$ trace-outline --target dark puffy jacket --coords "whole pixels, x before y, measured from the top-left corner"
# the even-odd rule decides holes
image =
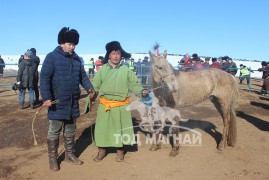
[[[36,64],[36,68],[35,79],[35,85],[39,84],[38,83],[39,77],[38,71],[38,67],[40,63],[40,58],[34,54],[32,55],[31,56],[32,61]]]
[[[80,96],[80,83],[87,92],[88,92],[92,85],[87,76],[83,66],[77,54],[69,55],[68,53],[64,53],[59,45],[55,50],[47,55],[45,59],[41,70],[40,77],[40,90],[43,102],[47,100],[59,100],[59,102],[55,104],[48,108],[48,118],[51,120],[73,120],[80,116],[79,107],[78,103]]]
[[[36,70],[36,64],[30,59],[23,59],[19,65],[19,68],[17,78],[17,82],[21,82],[21,86],[24,88],[33,88],[34,86]]]

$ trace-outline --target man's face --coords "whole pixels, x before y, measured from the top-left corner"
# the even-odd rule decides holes
[[[122,52],[113,50],[109,55],[109,58],[112,65],[118,65],[120,63],[121,59],[121,53]]]
[[[67,43],[69,42],[62,44],[61,45],[61,46],[64,52],[71,54],[73,54],[75,49],[75,47],[76,45],[72,43]]]

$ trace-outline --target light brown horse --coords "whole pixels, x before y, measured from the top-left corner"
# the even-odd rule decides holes
[[[151,67],[152,81],[152,88],[156,97],[158,98],[161,106],[168,106],[172,108],[184,107],[197,104],[202,102],[205,100],[210,99],[222,117],[224,126],[221,141],[218,145],[218,150],[223,150],[227,146],[234,146],[236,142],[237,131],[236,120],[236,116],[234,108],[238,94],[238,85],[235,78],[230,74],[221,70],[213,68],[189,72],[180,72],[174,69],[170,63],[166,60],[167,54],[165,50],[162,56],[156,56],[150,52],[149,53],[152,63]],[[174,156],[178,154],[179,146],[179,142],[173,143],[173,147],[170,155]],[[151,149],[156,150],[161,147],[157,143],[156,147]],[[178,131],[173,132],[178,134]]]

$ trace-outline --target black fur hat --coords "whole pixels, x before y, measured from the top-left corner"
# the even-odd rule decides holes
[[[30,50],[35,56],[36,54],[36,49],[35,48],[31,48]]]
[[[131,54],[124,51],[121,46],[119,42],[117,41],[113,41],[106,44],[106,50],[107,52],[104,59],[102,60],[103,64],[107,63],[109,58],[109,54],[114,50],[122,52],[121,53],[121,58],[130,58],[131,56]]]
[[[261,64],[263,66],[267,66],[267,62],[266,61],[262,61]]]
[[[218,61],[217,60],[217,58],[215,56],[213,59],[212,57],[212,62]]]
[[[225,60],[227,61],[229,58],[229,56],[225,56],[220,59]]]
[[[196,53],[195,52],[192,56],[192,58],[198,58],[198,54]]]
[[[66,42],[75,44],[76,46],[79,42],[79,33],[74,29],[69,30],[69,28],[65,27],[63,27],[60,31],[58,35],[58,44],[62,44],[66,43]]]

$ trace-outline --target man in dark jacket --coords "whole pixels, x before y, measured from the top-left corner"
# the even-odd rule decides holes
[[[228,63],[229,65],[228,72],[234,76],[235,76],[238,70],[237,66],[235,62],[233,62],[232,58],[228,58]]]
[[[53,52],[47,54],[42,67],[40,75],[40,90],[43,102],[43,106],[48,106],[48,111],[49,127],[47,141],[48,145],[49,163],[50,169],[57,172],[59,169],[57,162],[59,142],[59,137],[62,128],[63,130],[65,153],[65,161],[78,165],[83,164],[83,161],[79,160],[74,154],[74,148],[76,124],[76,120],[80,115],[79,109],[80,85],[89,93],[91,94],[92,88],[92,84],[88,78],[83,65],[78,55],[74,51],[75,47],[79,41],[79,33],[74,29],[69,30],[69,28],[63,27],[58,34],[58,44],[59,44]]]
[[[146,88],[148,88],[148,86],[150,82],[149,83],[150,69],[151,63],[147,60],[150,59],[146,56],[145,56],[141,64],[142,77],[141,78],[142,82],[142,86]]]
[[[220,59],[222,59],[221,68],[223,70],[229,73],[228,71],[229,71],[230,66],[228,62],[228,58],[230,57],[227,56],[225,56]]]
[[[3,59],[1,58],[1,54],[0,57],[0,77],[3,77],[4,67],[5,69],[5,63]]]
[[[19,68],[17,78],[17,84],[21,86],[21,88],[19,98],[19,108],[23,109],[27,107],[31,106],[32,110],[34,107],[34,85],[36,69],[36,65],[30,58],[32,54],[32,52],[28,50],[24,55],[24,58],[19,65]],[[24,103],[26,90],[27,88],[29,92],[29,104],[25,105],[25,101]]]
[[[36,65],[36,71],[35,76],[36,74],[35,78],[34,85],[35,98],[35,102],[36,104],[39,103],[39,93],[38,84],[39,78],[38,67],[40,63],[40,59],[36,54],[36,50],[35,48],[31,48],[30,50],[32,53],[31,59]]]

